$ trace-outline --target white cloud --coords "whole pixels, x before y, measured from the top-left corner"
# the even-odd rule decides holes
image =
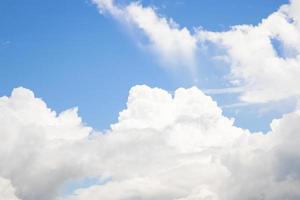
[[[198,57],[203,51],[208,43],[213,43],[216,48],[224,50],[226,58],[222,55],[211,55],[212,57],[222,57],[231,70],[228,76],[230,82],[234,87],[243,88],[241,95],[241,100],[245,102],[254,103],[264,103],[272,101],[279,101],[288,98],[300,96],[300,92],[299,88],[300,82],[299,75],[300,77],[300,6],[298,0],[293,0],[288,4],[284,5],[277,11],[273,13],[257,25],[240,25],[232,27],[231,30],[224,32],[211,32],[203,29],[199,29],[196,34],[192,34],[187,28],[181,28],[172,20],[168,20],[156,13],[156,10],[151,7],[144,7],[138,3],[131,3],[125,6],[120,6],[111,0],[94,0],[102,12],[106,11],[110,13],[118,20],[127,23],[143,32],[150,41],[150,45],[154,52],[166,62],[168,66],[180,65],[194,71],[199,67]],[[209,66],[199,66],[209,71]],[[210,55],[210,52],[205,52],[203,56]]]
[[[171,66],[183,66],[189,68],[189,70],[193,71],[196,63],[195,59],[197,47],[196,40],[187,28],[180,28],[172,19],[168,20],[167,18],[162,17],[157,14],[154,8],[150,7],[144,7],[140,4],[136,2],[123,7],[117,5],[111,0],[93,0],[93,2],[97,4],[101,12],[108,12],[113,15],[116,19],[124,23],[127,23],[138,29],[140,31],[146,36],[149,42],[147,46],[159,57],[165,66],[173,67]]]
[[[1,177],[0,178],[0,199],[11,200],[18,200],[20,199],[15,196],[15,190],[12,186],[9,180],[5,179]]]
[[[219,47],[225,49],[228,57],[231,70],[231,79],[234,81],[238,80],[245,88],[241,98],[245,101],[250,102],[266,102],[274,100],[281,100],[286,98],[300,95],[300,91],[298,87],[300,84],[300,53],[300,30],[298,18],[295,17],[292,10],[300,10],[297,6],[297,1],[293,1],[290,5],[285,5],[265,19],[261,23],[256,26],[248,25],[242,25],[233,27],[230,31],[224,32],[211,32],[200,30],[198,34],[200,41],[209,41],[214,43]],[[276,40],[283,47],[276,47],[271,40]],[[276,48],[281,48],[281,52],[277,52]]]
[[[252,199],[277,200],[286,199],[295,200],[300,198],[299,188],[300,184],[300,155],[299,150],[300,112],[296,111],[271,122],[272,129],[268,134],[252,133],[234,126],[232,120],[223,116],[222,111],[212,99],[196,88],[185,89],[180,88],[172,95],[161,89],[144,86],[136,86],[131,89],[126,109],[121,112],[117,123],[105,134],[95,133],[89,128],[83,125],[75,110],[68,110],[58,115],[49,109],[41,99],[35,98],[31,91],[23,88],[15,89],[10,97],[0,97],[0,177],[0,186],[13,195],[14,193],[22,200],[56,199],[71,200],[101,199],[112,200],[158,199],[173,200],[194,200],[198,199],[229,200]],[[59,190],[65,184],[73,180],[80,180],[91,177],[107,180],[95,185],[80,188],[70,195],[60,197]]]
[[[221,111],[211,99],[196,88],[187,89],[178,89],[173,97],[165,91],[156,88],[152,89],[146,86],[137,86],[131,90],[128,102],[128,108],[120,113],[119,122],[112,126],[112,131],[106,134],[106,143],[110,144],[104,147],[101,151],[110,158],[106,162],[101,162],[112,179],[109,183],[77,191],[75,195],[66,199],[71,200],[96,199],[103,197],[108,200],[125,199],[195,199],[220,199],[224,200],[255,199],[277,200],[282,199],[298,199],[300,195],[297,189],[299,185],[298,160],[299,155],[297,145],[300,141],[298,135],[300,116],[297,112],[291,113],[272,123],[272,131],[266,135],[251,133],[233,126],[232,121],[223,116]]]
[[[53,111],[51,111],[41,99],[35,98],[33,93],[29,90],[22,88],[18,88],[13,90],[11,97],[0,97],[0,139],[1,143],[0,148],[0,176],[9,179],[16,190],[16,194],[22,199],[26,200],[45,199],[43,200],[53,199],[57,190],[63,182],[74,177],[80,176],[82,169],[79,169],[77,163],[81,162],[80,158],[77,160],[77,153],[74,145],[79,142],[83,142],[86,137],[90,134],[91,129],[82,125],[81,120],[77,115],[76,109],[67,110],[58,115]]]
[[[180,88],[172,95],[162,89],[145,86],[135,86],[130,91],[126,109],[121,112],[117,123],[104,133],[97,133],[91,128],[84,125],[75,108],[67,110],[59,114],[49,109],[43,100],[35,97],[32,91],[24,88],[14,89],[10,97],[0,97],[0,199],[21,200],[87,200],[99,199],[112,200],[160,199],[169,200],[229,200],[252,199],[275,200],[300,200],[300,149],[300,111],[289,113],[271,123],[271,131],[266,134],[249,132],[233,125],[234,120],[223,116],[222,111],[214,101],[197,88],[184,89]],[[174,22],[158,15],[154,9],[135,3],[124,6],[117,5],[111,0],[94,0],[102,12],[109,12],[117,19],[134,26],[140,30],[148,37],[150,48],[160,56],[165,63],[194,66],[198,46],[210,42],[215,44],[217,48],[224,48],[231,71],[231,81],[237,85],[236,89],[216,90],[210,92],[242,92],[242,100],[249,102],[266,102],[300,95],[299,85],[300,67],[300,2],[295,0],[279,9],[256,26],[248,25],[236,26],[226,32],[212,32],[200,30],[194,36],[185,28],[181,28]],[[80,188],[70,195],[60,194],[60,189],[69,182],[83,180],[90,177],[107,181],[94,185]],[[282,47],[282,52],[277,52],[271,39],[276,39]]]

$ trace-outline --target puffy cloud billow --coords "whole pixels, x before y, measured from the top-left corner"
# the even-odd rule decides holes
[[[25,200],[28,199],[53,199],[57,190],[64,181],[79,176],[83,170],[79,163],[86,158],[80,156],[76,151],[80,150],[74,145],[84,141],[90,133],[91,129],[81,124],[81,119],[77,116],[76,109],[66,110],[58,115],[53,111],[51,111],[41,99],[35,98],[32,91],[22,88],[14,89],[10,97],[0,97],[0,139],[1,143],[0,148],[0,178],[8,179],[15,190],[18,197]]]
[[[214,101],[197,88],[177,89],[173,95],[163,90],[142,85],[133,87],[130,91],[126,109],[120,112],[118,122],[112,125],[110,130],[100,133],[85,125],[77,114],[77,109],[70,109],[58,114],[47,107],[44,101],[35,97],[32,91],[22,88],[16,88],[9,97],[0,97],[0,199],[19,200],[135,200],[139,199],[148,200],[160,199],[167,200],[248,200],[256,199],[267,200],[300,200],[300,135],[300,112],[296,111],[285,115],[280,119],[272,120],[270,133],[253,133],[233,125],[234,120],[222,115],[222,111]],[[97,179],[96,183],[82,184],[71,193],[61,192],[68,184],[89,178]]]

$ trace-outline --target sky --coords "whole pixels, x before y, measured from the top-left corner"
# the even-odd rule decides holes
[[[300,13],[300,0],[252,0],[244,1],[230,0],[226,1],[206,0],[196,1],[172,0],[63,0],[25,1],[1,0],[0,8],[0,199],[13,200],[155,200],[239,200],[243,199],[278,200],[300,200],[300,135]]]
[[[183,75],[164,68],[157,58],[145,50],[134,38],[134,34],[121,24],[108,15],[101,16],[93,3],[85,0],[70,1],[54,1],[50,0],[42,1],[30,0],[25,2],[4,0],[0,2],[0,17],[2,28],[0,35],[1,44],[0,51],[0,95],[9,95],[13,88],[21,86],[32,89],[37,96],[46,100],[49,106],[59,112],[70,107],[78,107],[80,114],[88,125],[101,130],[109,128],[110,124],[117,121],[118,112],[125,107],[129,89],[133,86],[139,84],[145,84],[154,87],[159,87],[172,92],[179,87],[188,87],[195,86],[206,89],[219,88],[218,79],[205,81],[204,73],[210,73],[210,69],[200,69],[207,72],[197,75],[198,83],[194,83],[189,75]],[[143,5],[154,6],[161,15],[174,19],[177,23],[190,29],[200,27],[212,31],[221,31],[228,30],[231,26],[241,24],[257,24],[287,1],[282,0],[262,1],[257,0],[244,2],[233,0],[224,2],[207,0],[186,2],[182,1],[152,1],[142,1]],[[223,110],[230,117],[235,117],[238,125],[242,127],[257,131],[269,131],[269,124],[272,119],[281,115],[283,111],[274,109],[270,112],[264,113],[262,117],[251,109],[236,108]],[[231,95],[216,95],[212,97],[221,105],[233,104]],[[119,1],[120,4],[125,4],[130,1]],[[238,111],[239,117],[235,116]]]

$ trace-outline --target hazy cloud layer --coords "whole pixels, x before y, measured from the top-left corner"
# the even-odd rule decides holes
[[[124,6],[117,5],[118,3],[111,0],[93,0],[98,6],[102,13],[108,12],[118,20],[140,30],[148,38],[149,42],[146,46],[150,46],[153,51],[166,63],[168,67],[177,65],[187,68],[193,72],[199,67],[207,67],[207,71],[209,66],[199,66],[199,55],[204,56],[212,56],[208,59],[213,59],[218,58],[224,62],[224,67],[229,66],[230,72],[226,77],[233,87],[242,88],[241,100],[253,103],[263,103],[271,101],[277,101],[288,98],[300,96],[300,91],[299,87],[300,83],[300,49],[300,4],[298,0],[291,0],[290,4],[284,5],[277,11],[271,14],[258,25],[243,25],[233,26],[229,31],[223,32],[211,32],[201,28],[196,31],[189,31],[186,27],[182,28],[171,19],[167,19],[159,15],[153,7],[145,7],[139,3],[134,2]],[[209,52],[211,48],[220,50],[221,51],[214,51],[214,56]],[[215,52],[225,52],[218,55],[215,55]],[[195,27],[202,25],[195,24]],[[208,52],[204,52],[206,48]]]
[[[144,86],[135,86],[130,91],[127,108],[120,113],[118,122],[112,125],[110,130],[104,133],[97,133],[83,124],[75,109],[71,109],[58,114],[48,108],[42,100],[35,97],[31,91],[23,88],[14,89],[11,97],[0,97],[0,193],[0,197],[15,199],[14,193],[21,200],[50,200],[54,199],[73,200],[99,199],[114,200],[158,199],[169,200],[234,200],[247,199],[280,200],[284,199],[295,200],[300,198],[300,161],[299,144],[300,146],[300,112],[296,111],[272,122],[270,132],[266,134],[250,132],[234,126],[233,120],[223,116],[222,111],[212,99],[196,88],[185,89],[181,88],[172,95],[161,89]],[[89,177],[99,179],[99,184],[87,185],[69,195],[59,194],[62,188],[72,181],[84,180]]]

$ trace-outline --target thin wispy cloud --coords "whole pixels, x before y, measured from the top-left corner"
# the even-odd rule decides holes
[[[118,3],[110,0],[94,0],[102,13],[108,12],[112,15],[119,21],[128,23],[145,34],[149,40],[149,45],[159,58],[167,62],[166,66],[170,67],[178,64],[182,67],[190,68],[194,72],[199,68],[207,66],[200,66],[197,57],[204,46],[214,44],[214,48],[222,50],[223,54],[219,55],[211,55],[212,59],[218,57],[222,57],[224,61],[224,66],[230,66],[230,72],[226,75],[229,83],[234,87],[244,89],[240,97],[242,101],[247,102],[264,103],[270,101],[276,101],[300,95],[299,85],[300,67],[300,61],[299,57],[300,53],[300,25],[299,12],[300,8],[299,1],[293,0],[288,4],[284,5],[275,12],[271,14],[257,25],[246,25],[248,24],[233,26],[229,31],[223,32],[213,32],[200,28],[193,32],[184,27],[183,29],[171,18],[161,17],[153,7],[146,7],[138,3],[133,2],[125,6],[119,6]],[[283,48],[282,52],[288,56],[283,58],[276,50],[276,46],[272,42],[275,38]],[[206,57],[210,55],[210,52],[205,52]],[[194,24],[196,27],[201,25]]]
[[[244,88],[240,87],[232,87],[228,88],[219,88],[207,89],[203,89],[203,92],[209,95],[218,94],[226,94],[241,93],[244,91]]]
[[[125,6],[121,6],[110,0],[92,0],[99,8],[100,12],[104,14],[108,12],[110,14],[116,19],[122,23],[125,23],[140,30],[147,37],[148,43],[144,45],[150,49],[155,54],[159,57],[162,63],[170,68],[177,66],[186,66],[190,71],[194,71],[196,66],[196,59],[197,43],[196,39],[187,28],[181,28],[174,20],[162,17],[156,13],[155,7],[145,7],[141,4],[137,2],[133,2]]]

